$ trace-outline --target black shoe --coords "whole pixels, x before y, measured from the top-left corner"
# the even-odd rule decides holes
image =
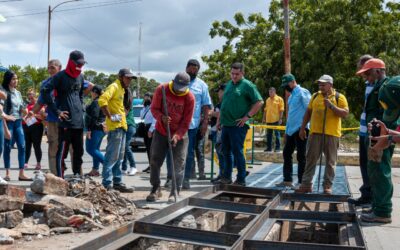
[[[371,199],[365,198],[361,196],[357,199],[353,198],[348,198],[348,203],[352,204],[356,206],[361,206],[370,205],[371,203]]]
[[[237,180],[232,184],[237,186],[241,186],[245,187],[246,185],[246,183],[245,182],[241,182]]]
[[[264,152],[272,152],[272,149],[265,149]]]
[[[232,184],[232,181],[228,179],[226,179],[222,177],[222,178],[215,182],[213,183],[216,184],[223,184],[227,185]]]
[[[221,178],[221,177],[219,174],[217,177],[212,179],[211,182],[212,183],[214,183],[220,180]]]
[[[122,193],[132,193],[134,192],[134,188],[125,187],[127,186],[126,185],[122,183],[118,183],[120,184],[115,184],[113,185],[113,189],[114,189],[121,192]]]
[[[142,171],[144,173],[150,173],[150,166],[147,167],[147,168]]]
[[[207,180],[207,177],[203,174],[201,175],[196,179],[199,180]]]

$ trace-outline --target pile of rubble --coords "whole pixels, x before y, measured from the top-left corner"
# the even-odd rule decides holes
[[[88,231],[101,229],[105,226],[115,222],[124,223],[122,222],[133,220],[136,209],[134,204],[129,200],[121,196],[119,192],[114,190],[108,191],[100,184],[93,180],[89,179],[72,178],[64,180],[55,176],[50,173],[44,174],[38,171],[31,185],[31,191],[27,191],[23,188],[11,185],[0,185],[0,244],[13,244],[14,239],[18,239],[23,237],[27,240],[32,240],[33,235],[39,238],[55,234],[66,233],[70,233],[78,231]]]

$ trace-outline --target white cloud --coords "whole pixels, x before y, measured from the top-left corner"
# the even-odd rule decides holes
[[[169,81],[176,72],[184,70],[188,58],[195,58],[199,59],[204,55],[209,55],[215,50],[220,48],[224,41],[222,38],[210,39],[209,32],[213,21],[233,20],[234,13],[241,11],[245,14],[257,12],[262,12],[266,17],[269,1],[262,0],[245,1],[241,0],[167,0],[141,0],[143,1],[104,7],[61,12],[54,12],[52,20],[51,57],[60,59],[65,66],[69,52],[76,48],[83,51],[90,67],[96,71],[109,72],[118,72],[119,68],[128,67],[137,72],[139,45],[138,39],[139,31],[139,23],[142,22],[142,45],[141,64],[142,71],[160,81]],[[41,0],[0,3],[1,14],[8,18],[6,22],[0,24],[0,61],[5,65],[17,64],[23,66],[28,62],[45,67],[47,58],[47,14],[18,17],[11,17],[15,15],[29,13],[33,10],[46,12],[49,4],[53,6],[60,1]],[[93,0],[84,0],[84,1],[62,5],[57,10],[77,7],[84,4],[97,2]],[[206,65],[201,61],[202,71]]]

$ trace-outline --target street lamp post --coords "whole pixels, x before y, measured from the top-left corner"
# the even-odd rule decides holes
[[[49,62],[50,58],[50,48],[51,38],[50,40],[51,34],[51,20],[52,12],[58,7],[63,4],[65,4],[71,2],[82,1],[80,0],[67,0],[69,1],[65,1],[58,4],[52,8],[51,7],[49,4],[48,13],[48,51],[47,62]]]

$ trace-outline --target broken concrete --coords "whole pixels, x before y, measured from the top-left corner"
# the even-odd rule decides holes
[[[23,218],[23,213],[19,210],[15,210],[13,211],[9,211],[0,213],[0,227],[9,228],[13,228],[15,227],[22,222]]]
[[[62,205],[54,206],[56,205],[50,205],[45,208],[44,212],[44,216],[47,220],[47,224],[51,227],[64,227],[68,226],[68,218],[73,215],[74,215],[74,211],[70,208]]]
[[[10,245],[14,243],[14,239],[8,236],[6,236],[0,235],[0,245]]]
[[[0,212],[10,211],[17,210],[22,210],[23,208],[24,203],[25,199],[25,189],[17,186],[9,185],[0,185]]]
[[[50,234],[50,228],[45,224],[35,224],[33,218],[31,217],[29,218],[25,218],[19,225],[14,228],[15,231],[19,232],[23,235],[39,235],[39,234],[47,236]]]
[[[56,176],[50,173],[43,174],[42,172],[38,172],[30,186],[32,191],[39,194],[49,194],[53,195],[66,196],[68,192],[69,188],[69,186],[68,182],[63,179]]]
[[[0,236],[12,237],[14,239],[18,239],[22,238],[22,236],[21,232],[16,231],[16,230],[4,228],[0,228]]]
[[[56,227],[51,229],[50,228],[50,233],[53,234],[53,233],[56,234],[61,234],[72,233],[74,232],[74,228],[72,227]]]

